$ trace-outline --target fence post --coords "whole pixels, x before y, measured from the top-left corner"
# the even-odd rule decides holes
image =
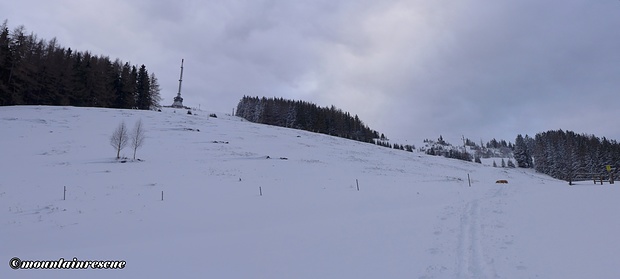
[[[357,191],[361,190],[359,188],[359,186],[358,179],[356,179]]]

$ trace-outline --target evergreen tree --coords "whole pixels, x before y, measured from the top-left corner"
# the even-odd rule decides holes
[[[134,100],[134,96],[135,80],[132,75],[132,68],[129,63],[125,63],[122,67],[120,74],[115,85],[116,97],[115,106],[113,107],[120,108],[124,108],[128,109],[133,107],[135,102]]]
[[[25,26],[19,26],[13,30],[9,38],[9,59],[10,63],[8,71],[8,75],[7,84],[12,104],[17,105],[29,104],[24,101],[24,99],[28,100],[28,97],[24,98],[23,92],[27,94],[30,92],[28,86],[31,82],[32,74],[28,74],[31,68],[25,60],[27,56],[27,48],[28,48],[26,35],[24,34],[25,30]]]
[[[161,107],[160,103],[162,99],[161,96],[160,91],[161,91],[159,83],[154,73],[151,73],[150,76],[150,90],[149,88],[151,98],[150,99],[150,109],[157,109]]]
[[[532,162],[532,158],[529,150],[524,138],[523,138],[521,134],[519,134],[516,139],[515,142],[514,149],[513,153],[518,166],[521,168],[530,168],[533,166]]]
[[[84,58],[82,53],[78,52],[74,57],[72,63],[72,72],[70,83],[71,89],[69,97],[70,105],[75,106],[86,106],[87,95],[86,80],[86,72]]]
[[[151,108],[152,103],[150,89],[151,89],[148,71],[143,64],[137,72],[136,91],[136,108],[143,110],[147,110]]]
[[[441,145],[447,145],[447,144],[444,140],[442,136],[440,135],[438,139],[437,143]]]
[[[481,160],[480,156],[475,156],[475,162],[481,164],[482,163]]]
[[[130,83],[128,84],[128,88],[131,98],[131,109],[136,109],[137,107],[137,83],[138,73],[137,68],[135,65],[131,67],[130,78]]]
[[[7,21],[6,19],[0,27],[0,105],[8,105],[12,103],[12,97],[9,90],[8,83],[10,71],[11,60],[10,45],[9,30],[7,25]]]

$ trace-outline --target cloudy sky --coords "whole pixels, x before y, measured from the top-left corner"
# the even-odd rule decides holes
[[[620,1],[566,0],[562,1],[516,0],[493,1],[481,0],[384,0],[380,1],[350,0],[287,1],[283,0],[131,0],[21,0],[0,2],[0,17],[7,20],[11,28],[21,25],[41,38],[57,38],[62,46],[120,59],[131,64],[143,64],[159,78],[165,105],[170,105],[177,91],[180,60],[185,58],[185,64],[182,94],[188,106],[229,113],[243,95],[277,97],[310,101],[322,106],[333,105],[357,115],[371,127],[400,142],[442,136],[456,144],[462,135],[476,141],[494,138],[513,141],[517,134],[533,134],[552,129],[562,129],[620,140]]]

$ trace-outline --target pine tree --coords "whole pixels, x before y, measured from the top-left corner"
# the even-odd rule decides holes
[[[119,108],[123,108],[128,109],[133,107],[135,103],[134,97],[135,87],[135,79],[132,73],[132,69],[129,63],[125,63],[122,67],[115,83],[115,101],[113,107]]]
[[[137,73],[136,88],[136,108],[143,110],[147,110],[151,108],[152,103],[150,89],[151,89],[148,71],[146,69],[145,65],[141,65],[141,66]]]
[[[515,142],[514,149],[513,153],[518,166],[521,168],[531,168],[533,164],[532,163],[532,158],[528,149],[528,147],[524,139],[520,133],[516,138]]]
[[[20,105],[27,104],[28,98],[24,98],[24,93],[29,91],[28,85],[32,83],[30,69],[27,59],[28,42],[24,26],[19,26],[14,29],[10,35],[9,54],[10,63],[9,67],[7,84],[13,104]]]
[[[0,27],[0,105],[9,105],[13,104],[12,97],[10,93],[8,83],[10,71],[11,60],[10,49],[10,45],[9,30],[7,25],[7,21],[6,19]]]
[[[150,102],[150,109],[157,109],[161,107],[160,103],[162,99],[161,96],[160,91],[161,91],[159,83],[154,73],[150,73],[150,97],[151,95]]]
[[[447,145],[447,144],[444,140],[441,134],[438,139],[438,144],[443,145]]]

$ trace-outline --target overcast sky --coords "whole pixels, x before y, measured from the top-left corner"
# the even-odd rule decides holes
[[[457,145],[462,135],[475,141],[497,138],[514,142],[517,134],[533,134],[552,129],[562,129],[620,140],[620,1],[565,0],[561,1],[517,0],[492,1],[484,0],[385,0],[377,1],[355,0],[288,1],[282,0],[177,0],[173,1],[131,0],[22,0],[0,2],[0,18],[7,19],[11,29],[23,24],[28,31],[46,39],[56,37],[62,46],[146,66],[160,81],[164,105],[170,105],[177,91],[181,59],[185,59],[182,97],[185,105],[229,114],[243,95],[277,97],[309,101],[321,106],[333,105],[358,116],[372,128],[403,144],[406,140],[435,139],[440,135]]]

